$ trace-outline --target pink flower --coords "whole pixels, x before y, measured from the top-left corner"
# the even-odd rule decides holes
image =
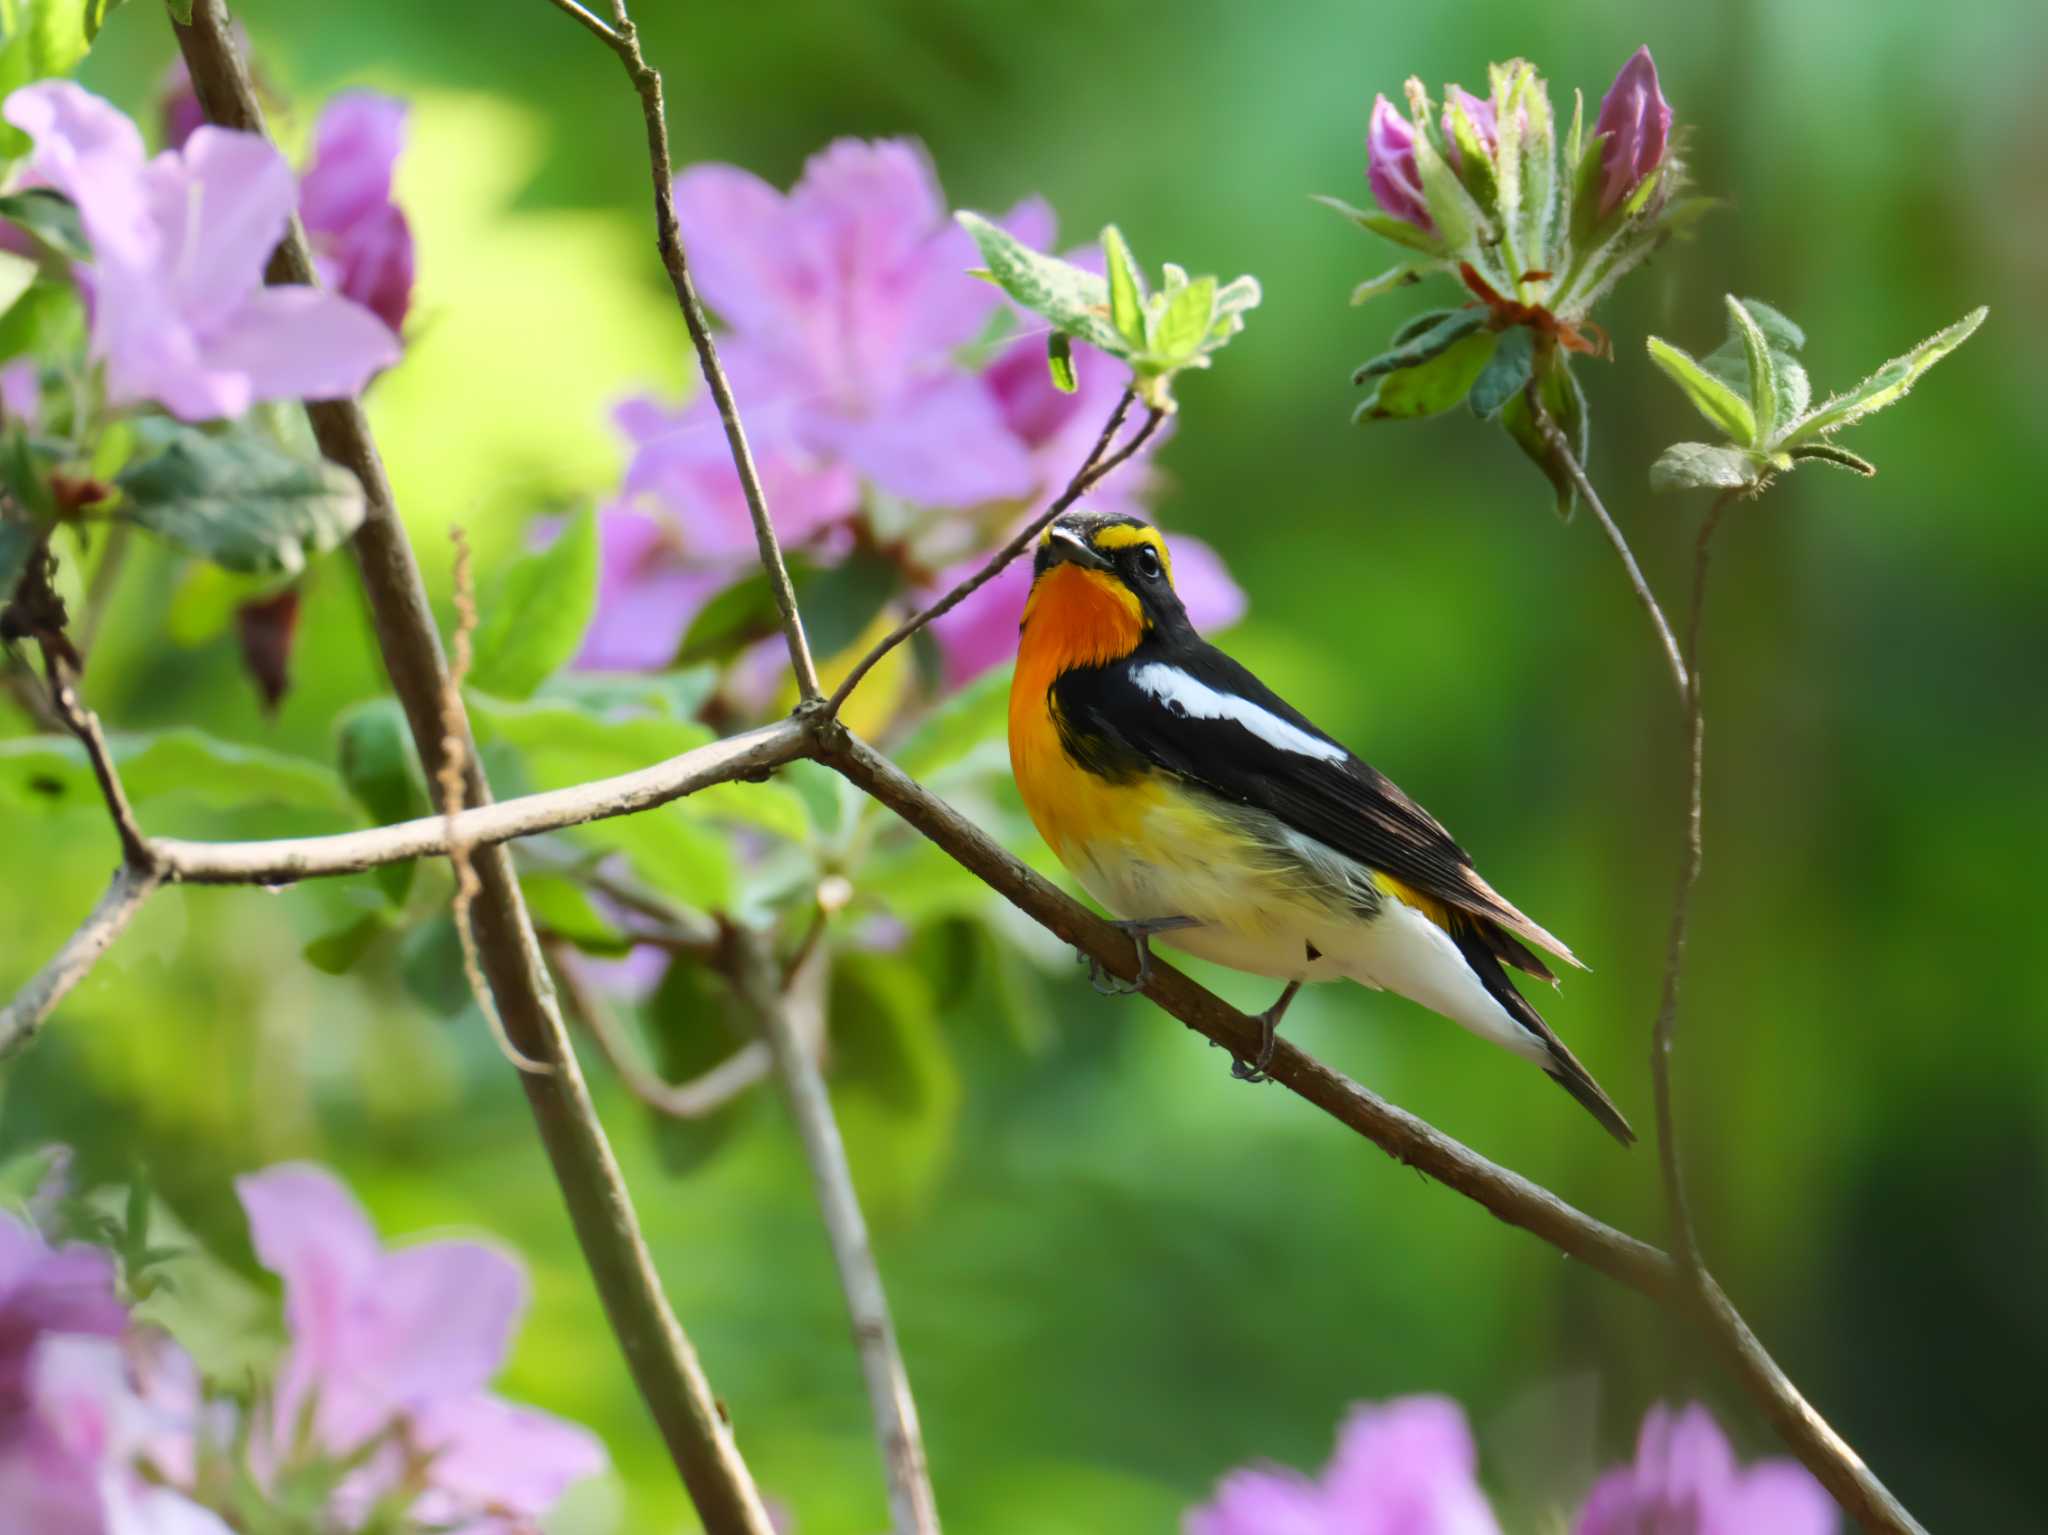
[[[1574,1535],[1833,1535],[1839,1526],[1833,1502],[1808,1472],[1788,1459],[1768,1459],[1740,1469],[1724,1435],[1704,1408],[1694,1403],[1675,1414],[1661,1406],[1653,1407],[1642,1424],[1635,1461],[1607,1472],[1597,1481],[1573,1527]]]
[[[1662,94],[1656,68],[1648,47],[1644,45],[1623,65],[1602,101],[1593,133],[1606,136],[1602,149],[1602,190],[1599,210],[1603,217],[1612,212],[1661,164],[1665,154],[1673,113]]]
[[[1433,234],[1435,227],[1428,211],[1417,168],[1413,125],[1382,95],[1376,96],[1370,119],[1368,134],[1368,179],[1373,195],[1384,212]]]
[[[113,1262],[103,1250],[81,1243],[52,1248],[35,1229],[0,1210],[0,1435],[5,1435],[9,1421],[25,1406],[30,1355],[39,1339],[50,1332],[116,1338],[127,1326],[127,1311],[115,1294]]]
[[[295,200],[293,178],[281,156],[259,137],[208,127],[197,130],[184,148],[146,159],[136,126],[107,103],[68,81],[45,81],[14,91],[3,115],[36,142],[29,173],[75,202],[94,257],[76,270],[91,305],[91,356],[105,363],[109,400],[119,406],[155,400],[181,419],[196,421],[238,415],[256,401],[350,396],[399,355],[397,339],[372,313],[345,298],[308,287],[264,287],[264,262],[285,231]]]
[[[404,143],[405,103],[369,92],[345,92],[332,98],[316,123],[312,158],[300,181],[299,208],[325,285],[373,311],[394,333],[402,330],[414,280],[414,247],[408,221],[391,197],[393,168]]]
[[[0,366],[0,419],[19,421],[32,432],[39,424],[41,409],[41,377],[39,364],[32,358],[22,357]]]
[[[467,1535],[511,1535],[551,1507],[570,1484],[603,1469],[605,1452],[585,1430],[492,1396],[485,1388],[500,1367],[525,1301],[524,1273],[513,1258],[472,1242],[438,1241],[387,1251],[348,1191],[329,1174],[311,1166],[285,1164],[237,1181],[259,1259],[283,1279],[290,1342],[279,1377],[268,1453],[277,1461],[289,1453],[301,1415],[309,1412],[313,1439],[327,1455],[348,1456],[392,1434],[342,1489],[342,1501],[361,1511],[390,1489],[403,1471],[399,1446],[426,1455],[426,1489],[411,1511],[421,1522],[458,1527]]]
[[[1027,552],[956,607],[930,625],[943,657],[946,683],[956,687],[1011,659],[1016,650],[1023,609],[1031,585],[1031,560]],[[1169,539],[1174,586],[1197,630],[1226,628],[1243,616],[1247,600],[1211,547],[1192,537],[1177,534]],[[986,563],[986,554],[949,568],[920,600],[931,601]]]
[[[1446,1397],[1416,1396],[1355,1408],[1340,1431],[1335,1455],[1318,1481],[1286,1468],[1245,1468],[1229,1474],[1209,1503],[1187,1513],[1182,1535],[1500,1535],[1498,1525],[1476,1479],[1476,1452],[1461,1409]]]
[[[1495,110],[1490,100],[1477,97],[1455,84],[1448,88],[1448,95],[1462,107],[1473,125],[1482,146],[1490,156],[1498,146],[1498,125]],[[1464,168],[1461,148],[1457,139],[1451,105],[1447,102],[1442,116],[1443,129],[1451,164],[1461,172]]]
[[[1027,450],[1008,431],[986,389],[956,365],[953,352],[977,336],[1000,300],[996,290],[965,275],[979,262],[971,239],[950,221],[935,175],[918,145],[900,139],[873,143],[843,138],[813,156],[786,197],[746,171],[721,164],[686,169],[675,182],[678,214],[700,291],[732,331],[723,349],[730,366],[754,380],[752,391],[738,392],[750,431],[771,431],[808,453],[845,462],[882,491],[926,507],[963,507],[1028,495],[1035,481]],[[1049,213],[1031,203],[1013,211],[1008,220],[1020,238],[1039,245],[1050,235]]]

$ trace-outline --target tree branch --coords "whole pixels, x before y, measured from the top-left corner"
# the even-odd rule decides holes
[[[91,914],[51,960],[21,988],[10,1004],[0,1010],[0,1061],[30,1042],[57,1004],[87,975],[159,885],[160,876],[152,869],[124,862],[117,870],[108,889]]]
[[[1027,549],[1047,526],[1116,468],[1136,454],[1164,421],[1166,411],[1152,406],[1136,434],[1112,453],[1109,448],[1136,398],[1133,390],[1126,388],[1092,450],[1058,497],[1040,514],[997,550],[980,569],[876,643],[857,663],[826,702],[823,713],[835,717],[845,701],[870,670],[891,651],[984,586]]]
[[[78,692],[77,675],[60,639],[56,643],[46,637],[40,641],[52,707],[67,729],[81,742],[123,850],[124,863],[131,868],[147,872],[156,870],[157,860],[134,815],[97,716],[83,704]]]
[[[1542,403],[1538,382],[1533,378],[1523,391],[1538,430],[1544,435],[1559,463],[1563,466],[1581,498],[1586,502],[1622,563],[1633,592],[1652,624],[1682,702],[1688,686],[1687,668],[1671,628],[1624,535],[1610,515],[1570,446],[1567,436]]]
[[[940,1526],[915,1404],[843,1143],[816,1058],[815,1044],[806,1042],[799,1011],[819,1021],[809,1033],[822,1034],[826,967],[818,950],[797,966],[785,992],[781,970],[764,935],[738,928],[733,935],[735,984],[768,1044],[800,1137],[848,1308],[885,1470],[894,1535],[938,1535]]]
[[[803,705],[816,703],[822,691],[797,604],[793,586],[774,528],[756,463],[691,275],[681,237],[673,196],[673,176],[661,76],[645,59],[624,0],[612,0],[613,22],[608,26],[574,0],[550,0],[611,48],[625,69],[640,100],[648,146],[659,251],[721,421],[754,528],[759,556],[768,578]]]
[[[715,1535],[770,1535],[766,1512],[692,1346],[668,1306],[614,1157],[599,1124],[546,976],[509,856],[501,847],[479,847],[475,863],[481,887],[474,912],[480,958],[510,1037],[521,1053],[551,1068],[546,1074],[519,1074],[590,1271],[631,1371],[707,1528]],[[364,414],[354,399],[308,404],[309,419],[324,455],[355,473],[366,494],[366,519],[351,543],[361,571],[380,648],[430,782],[441,767],[445,665],[418,568]],[[261,134],[263,117],[221,0],[194,0],[190,23],[173,26],[196,92],[210,122]],[[303,232],[294,218],[268,269],[273,282],[311,283],[315,276]],[[491,799],[458,702],[451,725],[465,745],[464,801],[482,807]]]

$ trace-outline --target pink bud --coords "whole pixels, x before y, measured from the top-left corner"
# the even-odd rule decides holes
[[[1374,198],[1385,212],[1426,232],[1434,232],[1434,224],[1428,213],[1419,178],[1412,125],[1382,95],[1378,95],[1373,106],[1368,133],[1368,178]]]
[[[1661,92],[1656,68],[1648,47],[1643,46],[1624,64],[1602,101],[1594,132],[1606,135],[1602,150],[1602,189],[1599,212],[1603,218],[1623,202],[1664,159],[1673,112]]]
[[[1483,147],[1491,154],[1498,146],[1498,128],[1496,115],[1491,101],[1474,96],[1455,84],[1448,88],[1451,101],[1462,106],[1472,124]],[[1442,119],[1449,157],[1454,167],[1462,173],[1464,168],[1461,149],[1457,139],[1451,105],[1447,102]]]

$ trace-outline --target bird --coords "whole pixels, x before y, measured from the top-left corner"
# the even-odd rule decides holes
[[[1568,947],[1496,892],[1445,828],[1407,794],[1196,632],[1173,585],[1171,552],[1157,528],[1134,516],[1073,508],[1051,521],[1037,539],[1008,704],[1008,737],[1013,776],[1025,807],[1047,845],[1136,945],[1139,990],[1150,977],[1151,940],[1233,969],[1285,982],[1279,999],[1261,1015],[1258,1052],[1232,1061],[1236,1075],[1263,1080],[1283,1016],[1304,983],[1344,979],[1404,996],[1542,1068],[1624,1146],[1636,1138],[1625,1116],[1505,973],[1510,966],[1556,984],[1542,955],[1583,969]]]

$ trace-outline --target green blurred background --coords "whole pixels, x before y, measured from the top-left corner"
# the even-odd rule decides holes
[[[1766,298],[1806,325],[1817,388],[1841,387],[1980,302],[1992,319],[1905,407],[1857,431],[1879,479],[1800,473],[1727,528],[1708,627],[1708,860],[1694,932],[1678,1084],[1705,1244],[1725,1283],[1795,1379],[1933,1530],[2040,1529],[2035,1381],[2048,1366],[2048,983],[2033,964],[2048,736],[2048,539],[2033,371],[2048,290],[2048,14],[2033,0],[1951,6],[1843,0],[1674,8],[1471,0],[1399,7],[786,1],[640,7],[649,54],[666,70],[678,160],[731,159],[784,186],[836,134],[920,136],[958,206],[1048,197],[1071,244],[1115,218],[1148,257],[1261,278],[1267,299],[1215,371],[1187,382],[1161,518],[1216,544],[1252,598],[1232,648],[1446,819],[1500,886],[1591,961],[1545,1009],[1640,1126],[1650,1119],[1646,1045],[1678,841],[1675,709],[1649,637],[1596,530],[1552,518],[1546,489],[1503,438],[1460,415],[1419,427],[1351,428],[1349,372],[1425,294],[1346,309],[1348,287],[1392,260],[1306,194],[1361,198],[1365,108],[1404,77],[1481,82],[1489,58],[1533,57],[1564,101],[1650,42],[1704,187],[1731,204],[1603,307],[1617,360],[1582,367],[1594,413],[1593,471],[1661,592],[1678,602],[1698,503],[1647,494],[1649,460],[1700,425],[1642,355],[1645,331],[1703,351],[1719,341],[1724,290]],[[1346,1403],[1417,1390],[1454,1393],[1474,1416],[1488,1481],[1519,1520],[1571,1501],[1656,1397],[1708,1399],[1750,1454],[1772,1441],[1725,1377],[1645,1303],[1406,1171],[1286,1093],[1231,1082],[1222,1058],[1144,1003],[1099,1001],[1062,953],[987,946],[955,922],[921,929],[906,961],[848,960],[841,1104],[952,1530],[1164,1530],[1229,1467],[1258,1456],[1318,1466]],[[30,1055],[0,1074],[0,1153],[63,1138],[108,1177],[145,1164],[182,1220],[246,1265],[230,1174],[288,1155],[327,1159],[354,1181],[388,1233],[481,1228],[528,1255],[538,1293],[505,1388],[598,1428],[621,1472],[572,1522],[659,1531],[695,1528],[605,1331],[514,1081],[472,1014],[433,1008],[435,949],[397,946],[336,979],[299,957],[361,894],[338,885],[287,894],[174,890],[159,897]],[[691,359],[651,249],[640,124],[614,60],[541,0],[366,1],[314,11],[273,1],[243,10],[290,135],[343,83],[403,92],[416,109],[399,191],[421,239],[417,341],[371,409],[434,591],[445,594],[451,522],[501,562],[535,513],[607,489],[621,464],[603,409],[629,388],[683,388]],[[592,1067],[664,1276],[763,1485],[811,1532],[885,1523],[863,1392],[793,1134],[770,1096],[687,1135],[663,1128]],[[1587,1210],[1652,1238],[1661,1230],[1653,1151],[1624,1154],[1534,1073],[1411,1007],[1356,989],[1324,989],[1291,1015],[1297,1042]],[[223,737],[331,761],[335,713],[378,685],[352,571],[331,560],[310,587],[293,695],[265,720],[226,633],[205,634],[176,561],[150,548],[129,563],[90,681],[100,712],[125,730],[193,722]],[[8,818],[0,893],[0,992],[39,965],[96,897],[117,848],[94,810]],[[114,15],[84,78],[143,110],[172,51],[160,14],[138,4]],[[343,821],[165,798],[144,813],[155,830],[243,836]],[[1264,983],[1219,976],[1226,995],[1263,1005]]]

